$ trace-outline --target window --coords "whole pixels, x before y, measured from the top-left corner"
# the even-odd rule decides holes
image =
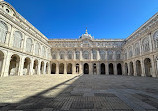
[[[142,44],[143,52],[148,52],[150,49],[149,44],[149,40],[146,36],[145,40],[144,38]]]
[[[121,53],[122,52],[118,51],[116,53],[116,58],[117,60],[121,59]]]
[[[129,57],[132,57],[133,56],[132,47],[129,47]]]
[[[60,59],[64,59],[64,52],[62,51],[59,53]]]
[[[72,51],[68,51],[68,59],[72,59]]]
[[[33,43],[32,45],[32,39],[31,38],[27,38],[26,43],[26,50],[27,52],[31,52],[32,48]]]
[[[56,52],[52,52],[52,59],[56,59]]]
[[[80,59],[80,52],[78,51],[76,51],[76,59]]]
[[[140,47],[138,43],[136,43],[135,46],[135,55],[139,55],[140,53]]]
[[[84,51],[83,54],[83,58],[85,59],[89,59],[89,52],[88,51]]]
[[[103,60],[105,60],[105,51],[102,50],[98,53],[100,53],[100,58]]]
[[[93,50],[92,54],[93,52],[93,59],[97,59],[97,51],[95,50]]]
[[[155,48],[158,48],[158,31],[156,31],[153,36]]]
[[[112,60],[113,58],[113,52],[112,51],[108,51],[108,60]]]
[[[36,43],[35,48],[35,54],[38,55],[39,55],[40,46],[39,43]]]
[[[7,32],[8,29],[6,24],[4,22],[0,21],[0,41],[1,43],[5,43]]]
[[[13,46],[17,48],[21,48],[22,39],[22,35],[21,32],[17,31],[15,32],[14,33],[14,41]]]

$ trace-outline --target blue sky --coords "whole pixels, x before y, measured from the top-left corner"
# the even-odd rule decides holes
[[[158,11],[158,0],[5,0],[13,6],[16,10],[18,12],[26,19],[32,24],[48,38],[65,39],[74,39],[79,38],[85,31],[86,26],[89,33],[97,39],[117,39],[121,38],[122,39],[127,38],[131,34],[151,17]]]

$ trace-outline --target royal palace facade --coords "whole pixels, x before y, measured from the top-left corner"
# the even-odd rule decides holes
[[[46,37],[17,12],[11,5],[4,1],[0,0],[0,75],[1,77],[18,75],[16,76],[29,75],[52,74],[78,74],[117,75],[145,76],[150,77],[158,77],[158,12],[146,22],[127,38],[125,39],[96,39],[88,33],[87,28],[85,34],[83,34],[77,39],[49,39]]]

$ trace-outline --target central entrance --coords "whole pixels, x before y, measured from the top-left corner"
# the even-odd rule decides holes
[[[86,62],[84,65],[84,74],[89,74],[89,66]]]

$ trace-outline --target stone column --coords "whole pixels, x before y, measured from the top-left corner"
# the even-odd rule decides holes
[[[35,60],[31,59],[30,66],[29,75],[33,75],[33,69],[34,61]]]
[[[59,55],[59,51],[57,51],[56,55],[56,59],[59,60],[60,59]]]
[[[125,75],[125,63],[122,63],[122,75]]]
[[[114,75],[117,75],[117,63],[114,63]]]
[[[46,62],[44,60],[43,72],[43,74],[46,74]]]
[[[152,43],[152,37],[150,32],[149,37],[149,42],[150,52],[154,51],[153,50],[153,46],[151,45],[155,43]]]
[[[106,75],[109,75],[109,63],[107,62],[105,66],[106,68]]]
[[[76,74],[76,67],[75,63],[72,63],[72,74]]]
[[[90,53],[90,57],[92,58],[89,59],[93,60],[93,53],[91,49]]]
[[[83,74],[83,64],[81,62],[79,65],[79,73],[82,74]]]
[[[9,44],[9,47],[13,47],[14,39],[14,27],[12,25],[10,32],[10,34],[8,31],[6,38],[6,44]]]
[[[141,61],[141,65],[142,75],[140,76],[145,76],[145,68],[144,63],[144,59],[142,57]]]
[[[56,72],[54,73],[59,74],[59,63],[56,63]]]
[[[21,56],[20,60],[19,67],[18,75],[22,76],[23,74],[23,70],[25,57]]]
[[[100,75],[100,63],[96,63],[97,75]]]
[[[133,64],[134,76],[137,76],[136,69],[136,61],[134,59]]]
[[[97,60],[100,60],[100,56],[98,48],[96,51],[97,51]]]
[[[67,74],[67,63],[64,63],[64,74]]]
[[[38,67],[38,72],[37,70],[39,76],[41,73],[40,69],[41,67],[41,60],[39,60]]]
[[[151,61],[152,71],[151,73],[152,77],[156,77],[156,73],[155,70],[156,72],[154,61],[154,57],[151,57]]]
[[[128,75],[131,75],[131,72],[130,63],[126,63],[128,64]]]
[[[141,46],[142,46],[141,40],[139,40],[139,45],[140,51],[140,55],[142,55],[142,50]]]
[[[5,67],[3,76],[5,77],[9,75],[9,69],[11,57],[11,55],[12,55],[9,51],[6,56],[6,59],[4,59],[4,65]]]
[[[82,50],[80,50],[80,60],[84,59],[81,57],[83,57],[82,54]]]
[[[92,75],[93,74],[93,70],[92,63],[88,63],[89,65],[89,74]]]
[[[73,54],[73,59],[76,60],[76,54],[74,49]]]

